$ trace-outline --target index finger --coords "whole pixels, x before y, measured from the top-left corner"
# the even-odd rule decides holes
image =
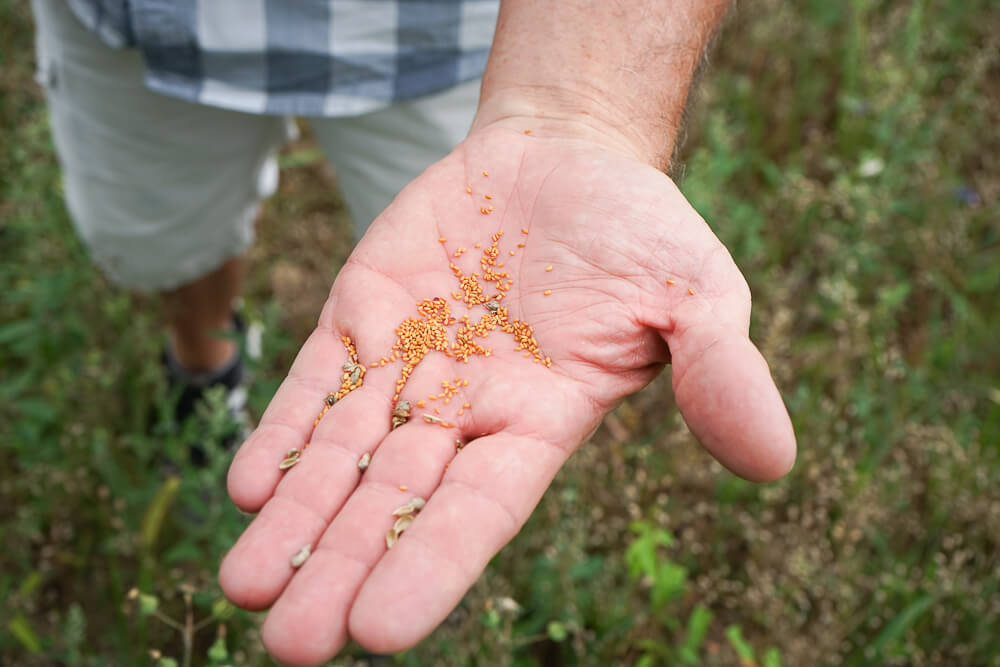
[[[359,382],[366,388],[377,385],[391,396],[391,380],[387,380],[389,369],[383,368],[373,375],[374,362],[390,349],[395,337],[394,329],[383,325],[412,306],[412,298],[391,279],[355,264],[343,269],[319,319],[319,324],[303,345],[285,379],[272,399],[257,428],[237,452],[229,469],[228,489],[232,502],[245,511],[256,512],[271,498],[284,473],[277,466],[292,447],[302,451],[310,440],[320,420],[332,406],[325,402],[330,393],[340,393],[346,372],[344,366],[345,362],[357,362],[364,366],[359,372]],[[384,403],[372,402],[355,416],[367,440],[378,441],[389,419]],[[344,285],[361,282],[368,286],[366,290],[340,289]],[[369,293],[379,294],[377,299],[367,298]],[[355,359],[349,357],[349,348],[355,351]]]

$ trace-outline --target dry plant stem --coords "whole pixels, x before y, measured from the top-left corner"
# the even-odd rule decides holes
[[[184,625],[166,615],[158,609],[152,612],[152,616],[156,618],[168,626],[183,634],[185,630]]]
[[[207,616],[200,621],[194,623],[193,601],[190,594],[184,593],[185,613],[183,624],[172,618],[159,609],[152,610],[151,616],[167,626],[177,631],[181,635],[183,648],[182,665],[190,666],[193,653],[193,638],[199,631],[217,619],[214,613]]]
[[[184,596],[186,610],[185,613],[185,630],[183,634],[184,655],[182,663],[184,667],[190,667],[191,663],[194,632],[194,627],[192,597],[190,593],[185,593]]]

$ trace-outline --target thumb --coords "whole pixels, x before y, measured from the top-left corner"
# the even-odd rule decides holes
[[[794,463],[796,452],[795,437],[789,416],[764,358],[748,336],[751,298],[747,283],[729,254],[713,236],[697,274],[703,279],[694,281],[699,287],[678,299],[678,288],[669,289],[674,305],[671,325],[660,330],[670,349],[673,387],[677,404],[689,428],[709,452],[734,473],[753,481],[771,481],[785,475]],[[699,230],[708,233],[706,225]]]
[[[699,323],[667,337],[673,363],[673,386],[677,404],[689,428],[709,452],[734,473],[753,481],[771,481],[785,475],[793,465],[796,452],[795,437],[788,414],[763,357],[747,336],[734,328],[706,323]]]
[[[649,224],[633,226],[631,230],[645,240],[635,245],[633,262],[646,267],[651,280],[650,299],[641,304],[640,322],[657,330],[669,347],[675,400],[688,426],[709,452],[734,473],[754,481],[770,481],[785,475],[794,463],[796,447],[791,421],[764,358],[748,337],[751,299],[748,285],[729,253],[671,180],[657,173],[658,180],[642,183],[660,194],[658,204],[642,211],[653,216]]]

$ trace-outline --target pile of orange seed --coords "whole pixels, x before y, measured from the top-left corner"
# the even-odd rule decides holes
[[[369,369],[359,363],[355,345],[349,336],[342,337],[349,361],[344,364],[340,388],[326,397],[322,410],[314,422],[315,427],[335,403],[363,384],[365,373],[371,368],[384,366],[398,360],[403,362],[392,400],[394,407],[401,403],[400,396],[417,365],[433,350],[467,363],[472,356],[490,357],[493,350],[482,343],[496,329],[512,336],[516,350],[546,367],[551,367],[551,359],[540,351],[531,326],[518,319],[510,320],[508,308],[501,304],[514,283],[510,273],[503,271],[504,263],[497,261],[501,251],[499,245],[505,234],[501,228],[491,236],[489,245],[483,248],[481,243],[475,243],[473,247],[482,251],[479,261],[480,271],[466,273],[452,261],[448,265],[458,283],[458,291],[450,293],[453,299],[463,302],[469,310],[482,305],[485,310],[476,321],[470,314],[454,317],[446,300],[440,297],[424,299],[417,306],[418,315],[404,319],[395,330],[396,340],[389,355],[369,364]],[[441,399],[445,405],[469,382],[458,377],[451,381],[442,381],[442,394],[427,397],[431,401]],[[424,420],[450,428],[455,425],[431,415],[424,415]],[[459,259],[468,249],[459,245],[450,256]],[[480,206],[479,212],[487,216],[494,211],[494,205]],[[465,402],[458,412],[459,416],[472,406]],[[509,257],[517,256],[516,250],[509,249]],[[527,237],[529,229],[521,228],[521,233]],[[425,401],[416,401],[417,407],[424,407]],[[448,241],[442,237],[437,240],[443,245]],[[524,242],[515,245],[519,249],[526,247]],[[449,331],[451,326],[456,326],[452,337]],[[486,288],[491,288],[492,296],[487,296]],[[466,187],[466,192],[472,195],[472,187]],[[492,200],[492,196],[484,194],[483,199]]]
[[[453,324],[456,320],[451,316],[450,308],[444,299],[439,297],[432,299],[425,299],[417,306],[418,312],[422,317],[412,317],[403,321],[396,330],[397,339],[393,347],[392,359],[398,357],[402,358],[404,365],[392,399],[393,403],[397,401],[410,375],[427,353],[434,350],[449,354],[449,344],[446,326]]]

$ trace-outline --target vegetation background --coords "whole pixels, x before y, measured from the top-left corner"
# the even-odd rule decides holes
[[[843,2],[761,0],[741,6],[723,35],[693,106],[679,177],[683,189],[732,251],[756,296],[752,334],[766,355],[793,417],[801,451],[796,468],[784,481],[760,487],[735,479],[700,450],[674,411],[667,376],[623,403],[563,470],[524,530],[493,562],[456,612],[418,648],[378,659],[353,646],[336,665],[1000,665],[1000,3],[995,0],[850,0]],[[41,91],[33,82],[32,24],[26,2],[0,0],[0,598],[0,663],[12,665],[270,664],[258,641],[259,616],[235,610],[222,599],[214,579],[217,562],[248,520],[228,504],[222,483],[227,454],[213,447],[206,469],[185,467],[168,476],[161,461],[227,427],[218,400],[183,430],[169,429],[169,397],[157,364],[163,339],[155,301],[112,290],[90,264],[67,219]],[[309,329],[350,246],[349,225],[320,155],[306,140],[284,153],[281,191],[265,208],[244,313],[263,324],[262,353],[253,363],[252,409],[259,415]]]

